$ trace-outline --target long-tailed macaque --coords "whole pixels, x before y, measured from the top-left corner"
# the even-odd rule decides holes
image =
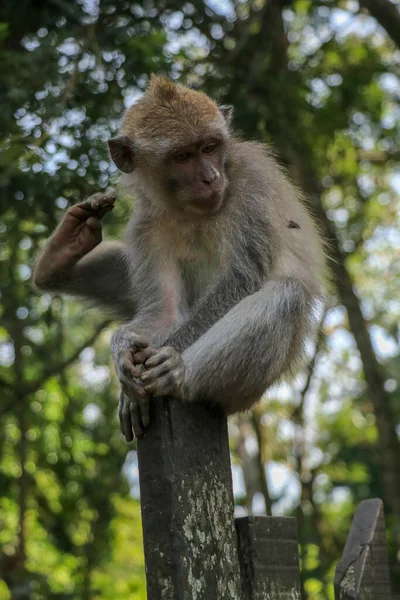
[[[237,140],[231,133],[232,107],[220,106],[204,94],[176,84],[163,77],[153,76],[143,97],[125,113],[119,136],[109,140],[110,156],[120,171],[123,189],[135,199],[135,209],[128,225],[124,243],[101,241],[101,218],[114,206],[115,192],[99,193],[81,204],[71,207],[46,246],[33,277],[37,288],[87,297],[107,307],[125,321],[112,335],[112,352],[122,389],[119,413],[122,430],[128,441],[143,434],[149,423],[149,402],[152,395],[169,395],[187,402],[207,401],[220,404],[227,414],[248,409],[269,387],[297,367],[305,355],[305,344],[315,329],[317,305],[323,297],[324,251],[313,220],[268,149],[263,144]]]

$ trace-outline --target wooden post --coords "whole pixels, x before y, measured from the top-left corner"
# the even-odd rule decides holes
[[[203,405],[199,404],[189,406],[169,399],[156,399],[151,406],[151,424],[144,437],[138,441],[139,474],[148,600],[241,600],[239,565],[233,515],[233,498],[226,418]]]
[[[243,600],[301,600],[301,592],[296,522],[294,518],[276,517],[244,517],[236,520],[241,568],[242,588]]]
[[[383,505],[382,501],[378,499],[372,499],[361,502],[356,511],[345,547],[341,561],[337,565],[335,576],[335,600],[390,600],[391,596],[386,538]]]

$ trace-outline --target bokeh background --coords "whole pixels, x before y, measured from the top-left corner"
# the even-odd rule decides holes
[[[271,513],[297,516],[305,600],[333,599],[332,580],[358,501],[379,495],[385,501],[392,576],[398,594],[400,583],[400,445],[399,441],[400,191],[400,5],[398,0],[212,0],[184,2],[112,0],[3,0],[0,7],[0,388],[0,599],[144,600],[145,590],[135,444],[127,447],[120,434],[116,416],[118,386],[110,359],[109,342],[113,324],[100,312],[65,298],[36,295],[31,284],[32,265],[41,246],[68,206],[117,180],[108,158],[105,141],[116,132],[122,112],[142,93],[151,72],[165,73],[236,107],[235,125],[242,135],[271,143],[297,183],[305,189],[330,248],[332,279],[329,307],[323,317],[322,334],[312,356],[311,368],[293,383],[273,390],[253,412],[233,419],[230,428],[237,515]],[[106,235],[119,237],[132,207],[132,199],[120,197],[114,212],[106,220]]]

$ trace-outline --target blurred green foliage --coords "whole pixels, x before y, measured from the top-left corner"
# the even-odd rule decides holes
[[[161,72],[206,90],[221,101],[235,103],[237,128],[245,134],[275,144],[282,159],[296,177],[296,158],[300,155],[323,192],[324,209],[335,232],[357,292],[384,377],[397,427],[400,410],[399,377],[400,267],[399,192],[400,51],[356,1],[307,0],[172,2],[113,0],[22,0],[18,3],[4,0],[0,7],[0,417],[0,598],[124,600],[146,598],[134,448],[127,448],[121,438],[116,417],[117,385],[111,368],[109,349],[110,323],[98,310],[83,310],[80,303],[35,293],[29,280],[35,256],[68,205],[108,185],[116,175],[108,160],[105,142],[116,131],[122,111],[143,91],[151,71]],[[341,553],[357,502],[365,498],[383,495],[375,418],[361,363],[346,314],[333,295],[309,382],[305,376],[266,399],[259,409],[259,420],[239,417],[231,425],[234,471],[238,468],[237,511],[253,508],[257,512],[270,494],[274,513],[297,514],[305,599],[331,599],[334,566]],[[121,198],[107,223],[106,234],[119,237],[130,210],[130,200]],[[393,514],[388,521],[394,582],[399,579],[399,530]],[[261,483],[266,468],[268,490]]]

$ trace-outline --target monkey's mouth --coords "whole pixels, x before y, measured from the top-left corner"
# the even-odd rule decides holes
[[[222,202],[224,189],[225,186],[223,181],[219,180],[218,182],[214,182],[213,185],[206,188],[202,186],[195,191],[191,200],[192,204],[205,211],[214,211],[219,208]]]
[[[190,203],[192,207],[203,213],[208,213],[208,214],[217,212],[221,206],[222,202],[222,192],[214,190],[206,195],[197,196],[192,199]]]

